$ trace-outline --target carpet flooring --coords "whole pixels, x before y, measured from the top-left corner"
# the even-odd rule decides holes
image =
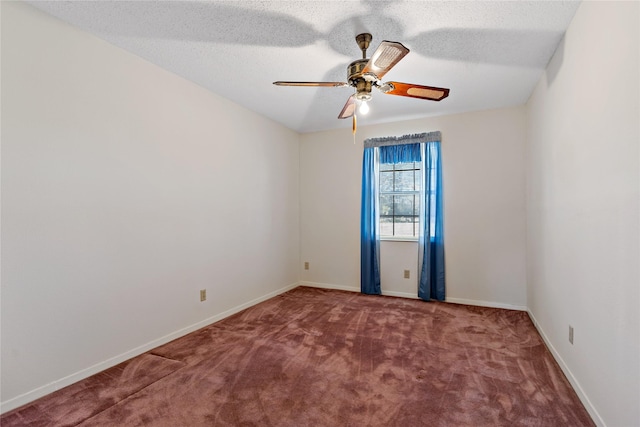
[[[589,416],[525,312],[379,296],[313,288],[299,287],[3,415],[0,419],[2,427],[23,426],[428,426],[594,426]]]

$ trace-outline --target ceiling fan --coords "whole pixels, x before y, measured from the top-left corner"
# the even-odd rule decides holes
[[[355,93],[349,97],[338,117],[340,120],[353,116],[355,134],[355,113],[357,104],[360,103],[360,112],[364,114],[368,111],[367,101],[371,100],[372,96],[371,92],[374,87],[386,94],[438,101],[447,98],[450,89],[391,81],[383,82],[380,79],[405,56],[409,53],[409,49],[398,42],[382,41],[370,59],[366,58],[366,52],[372,39],[372,35],[368,33],[363,33],[356,36],[356,41],[362,52],[362,59],[356,60],[350,63],[347,68],[348,82],[313,82],[275,81],[273,85],[284,86],[323,87],[344,87],[351,86],[355,88]]]

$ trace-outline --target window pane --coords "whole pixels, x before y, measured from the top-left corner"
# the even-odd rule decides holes
[[[421,189],[422,175],[422,171],[419,169],[415,171],[415,189],[416,191],[420,191]]]
[[[398,195],[394,196],[394,215],[407,215],[414,216],[414,195],[410,194],[411,195]]]
[[[388,164],[380,163],[379,166],[379,170],[382,171],[386,171],[393,170],[394,168],[394,164]]]
[[[395,218],[395,222],[394,226],[395,232],[395,236],[408,237],[413,237],[417,235],[418,226],[417,228],[418,219],[417,217],[409,216],[399,216]]]
[[[393,191],[393,177],[394,173],[395,172],[392,171],[388,172],[381,172],[380,175],[380,191],[383,192],[389,192]]]
[[[399,171],[395,172],[395,191],[414,191],[414,171],[412,170],[410,171]]]
[[[393,215],[393,196],[391,195],[380,195],[379,207],[381,216],[388,216]]]
[[[380,235],[383,236],[393,236],[393,217],[380,217]]]

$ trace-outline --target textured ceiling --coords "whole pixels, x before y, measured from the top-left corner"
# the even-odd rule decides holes
[[[362,55],[354,39],[358,33],[369,32],[374,36],[368,54],[372,53],[382,40],[399,41],[412,51],[382,79],[450,88],[450,97],[438,102],[386,95],[374,90],[370,114],[358,117],[360,125],[519,105],[525,103],[557,47],[579,4],[575,1],[444,2],[426,1],[342,1],[28,1],[34,6],[198,84],[245,107],[301,132],[351,127],[351,120],[338,120],[337,116],[353,91],[351,87],[338,88],[276,87],[271,82],[279,80],[322,81],[346,81],[346,66]]]

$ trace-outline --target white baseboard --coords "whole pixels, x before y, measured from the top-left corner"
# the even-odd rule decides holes
[[[527,307],[525,306],[496,302],[491,302],[479,300],[474,300],[458,298],[451,298],[447,297],[445,302],[468,305],[505,309],[523,311],[527,311]]]
[[[300,286],[304,286],[317,288],[328,289],[340,290],[352,292],[361,292],[361,287],[337,285],[324,283],[310,282],[300,282]],[[418,299],[417,295],[410,294],[401,292],[389,291],[382,290],[382,295],[399,297],[408,298]]]
[[[323,283],[311,282],[300,282],[300,286],[315,287],[315,288],[330,289],[340,290],[352,292],[361,292],[361,287],[337,285]],[[418,299],[417,295],[402,292],[388,291],[382,290],[382,295],[400,297],[407,298]]]
[[[29,403],[39,398],[84,379],[103,371],[116,365],[155,348],[230,316],[252,306],[281,294],[299,286],[299,283],[295,283],[264,295],[203,320],[199,322],[178,330],[121,354],[77,372],[0,403],[0,414],[4,413]]]
[[[405,298],[414,299],[420,299],[417,294],[414,294],[403,292],[392,291],[382,290],[382,295],[389,296]]]
[[[459,304],[508,309],[523,311],[528,311],[526,306],[515,305],[495,302],[489,302],[485,301],[455,298],[446,298],[445,302]],[[329,284],[325,283],[311,282],[304,282],[300,282],[300,286],[304,286],[327,289],[333,289],[354,292],[360,292],[360,287]],[[415,299],[421,299],[415,294],[402,292],[382,290],[382,295],[406,298]]]
[[[600,427],[606,427],[606,424],[585,393],[580,384],[564,361],[560,354],[555,348],[531,311],[527,309],[528,314],[532,322],[556,361],[572,386],[581,401],[590,415],[595,424]]]
[[[301,287],[302,286],[318,288],[325,289],[331,289],[347,291],[352,292],[360,292],[360,287],[345,286],[341,285],[337,285],[322,283],[302,281],[299,283]]]

